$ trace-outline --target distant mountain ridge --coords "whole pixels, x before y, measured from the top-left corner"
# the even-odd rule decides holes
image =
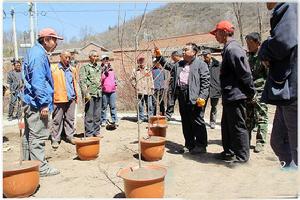
[[[235,36],[239,40],[239,30],[233,8],[232,3],[208,3],[201,2],[197,3],[170,3],[160,8],[146,14],[144,23],[138,36],[138,42],[155,39],[175,36],[201,32],[206,33],[213,29],[216,23],[222,20],[230,20],[235,26],[236,31]],[[120,22],[118,23],[122,26],[110,28],[110,30],[103,33],[91,36],[80,42],[82,46],[89,41],[94,41],[111,50],[115,49],[120,47],[119,40],[121,37],[123,30],[123,47],[134,46],[136,33],[142,17],[141,15],[132,20],[128,21],[124,24]],[[248,33],[255,31],[259,32],[258,17],[258,7],[262,17],[262,34],[267,36],[269,28],[269,18],[265,3],[243,3],[242,5],[241,12],[244,36]]]

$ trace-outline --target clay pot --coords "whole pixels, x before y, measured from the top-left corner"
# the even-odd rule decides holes
[[[155,136],[166,137],[166,133],[167,125],[163,126],[149,126],[148,133],[149,136]]]
[[[20,167],[19,162],[8,163],[4,163],[3,168],[3,194],[8,198],[13,198],[28,197],[34,193],[39,185],[40,175],[39,171],[40,161],[32,160],[28,161],[22,161],[22,163]]]
[[[165,146],[165,139],[164,137],[154,136],[149,136],[151,137],[141,139],[141,153],[143,157],[146,161],[154,161],[161,160],[164,154]]]
[[[159,115],[155,116],[151,116],[149,120],[149,123],[153,126],[162,126],[167,125],[167,121],[166,116],[162,116]]]
[[[164,179],[167,172],[166,168],[160,166],[152,165],[144,166],[140,168],[138,166],[134,167],[130,167],[122,169],[116,175],[124,179],[124,186],[125,196],[128,198],[163,198],[164,194]]]
[[[92,160],[97,158],[100,151],[100,138],[98,137],[87,137],[85,138],[77,138],[74,140],[76,145],[76,150],[77,154],[81,161],[82,160]]]

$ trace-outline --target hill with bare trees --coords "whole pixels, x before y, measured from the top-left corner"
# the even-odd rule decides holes
[[[59,47],[61,48],[70,48],[83,46],[89,42],[93,41],[111,50],[115,49],[120,47],[121,38],[122,38],[123,46],[133,46],[136,38],[138,42],[187,34],[196,33],[206,33],[213,29],[216,23],[221,20],[229,20],[235,25],[236,29],[235,37],[240,39],[238,22],[234,10],[233,3],[208,3],[201,2],[197,3],[169,3],[162,7],[153,11],[146,13],[143,23],[139,32],[136,37],[137,31],[141,23],[142,15],[133,19],[127,19],[126,16],[119,16],[118,25],[111,27],[105,32],[97,34],[90,34],[87,29],[85,34],[82,34],[78,40],[72,40]],[[236,8],[238,8],[240,20],[244,35],[253,31],[261,32],[265,35],[268,34],[269,26],[269,17],[268,12],[264,3],[236,3]],[[6,32],[3,39],[4,43],[4,57],[13,55],[12,34]],[[259,27],[260,27],[259,19],[261,19],[261,31]],[[24,37],[19,39],[23,41]]]

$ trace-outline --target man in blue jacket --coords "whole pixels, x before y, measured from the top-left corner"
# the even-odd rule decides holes
[[[251,101],[255,95],[255,90],[250,68],[245,50],[241,46],[233,37],[234,31],[234,26],[228,21],[222,21],[217,24],[215,29],[209,33],[213,34],[218,42],[225,45],[222,52],[222,62],[220,72],[220,82],[221,86],[223,110],[221,123],[222,143],[224,151],[216,157],[229,162],[229,167],[237,166],[237,164],[247,163],[250,154],[249,149],[249,135],[247,129],[245,120],[246,112],[246,100]]]
[[[267,8],[270,10],[274,9],[272,15],[270,22],[271,27],[270,36],[261,46],[258,56],[266,67],[268,67],[269,71],[262,97],[262,101],[266,103],[276,105],[276,110],[273,123],[273,128],[271,134],[271,147],[281,162],[282,167],[293,167],[298,166],[298,154],[297,150],[298,146],[297,125],[297,66],[298,62],[297,57],[298,53],[297,49],[298,45],[297,8],[297,3],[267,3]]]
[[[50,28],[46,28],[41,30],[38,36],[38,42],[35,46],[31,48],[27,55],[23,66],[24,90],[23,98],[24,106],[24,112],[25,130],[23,140],[23,160],[38,160],[41,162],[40,167],[40,176],[51,176],[61,173],[58,169],[51,167],[45,159],[45,142],[48,138],[50,134],[48,130],[48,115],[53,109],[53,82],[50,65],[47,53],[52,51],[56,48],[58,39],[62,40],[63,38],[58,36],[54,30]]]

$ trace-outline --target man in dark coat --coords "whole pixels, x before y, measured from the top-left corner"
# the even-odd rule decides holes
[[[10,101],[9,105],[8,120],[10,121],[14,119],[12,118],[20,118],[21,116],[21,99],[20,95],[22,87],[22,83],[21,66],[21,61],[19,60],[15,60],[15,59],[12,61],[14,69],[9,72],[8,71],[7,80],[8,85],[9,83],[10,95]],[[14,117],[13,115],[15,109],[16,113],[16,114]]]
[[[183,133],[185,140],[185,147],[179,151],[182,153],[189,152],[192,154],[206,153],[207,139],[207,132],[204,120],[204,106],[206,100],[208,96],[209,84],[209,71],[207,65],[201,60],[196,57],[198,50],[197,44],[192,43],[187,43],[183,49],[183,61],[179,61],[175,74],[173,81],[176,95],[179,101],[179,111],[181,116]],[[161,61],[163,67],[165,63],[161,57],[156,58]],[[203,101],[204,103],[198,103]]]
[[[173,51],[171,55],[171,60],[172,58],[173,63],[167,62],[163,62],[165,63],[164,66],[165,69],[170,71],[169,88],[168,86],[167,97],[167,103],[166,116],[168,120],[171,120],[171,117],[174,112],[175,102],[177,98],[176,94],[175,93],[176,86],[175,82],[174,82],[177,69],[178,65],[179,67],[179,62],[183,60],[182,55],[182,51],[180,50],[176,50],[178,51]]]
[[[297,64],[298,46],[297,7],[297,3],[279,3],[274,2],[270,3],[267,3],[267,8],[270,10],[274,9],[270,21],[271,28],[270,35],[263,43],[258,54],[259,57],[265,66],[268,67],[269,71],[262,97],[262,101],[266,103],[276,105],[276,110],[273,123],[273,128],[271,134],[271,147],[280,160],[283,167],[293,167],[298,166],[298,152],[297,119]]]
[[[219,43],[224,44],[224,47],[222,53],[222,62],[220,74],[220,79],[222,95],[223,110],[221,123],[222,143],[224,151],[218,155],[218,158],[225,160],[229,160],[229,166],[237,166],[237,164],[247,163],[250,154],[249,149],[249,135],[247,129],[245,120],[246,112],[246,99],[253,99],[255,95],[255,90],[248,60],[245,51],[239,43],[232,37],[234,33],[234,26],[228,21],[222,21],[217,24],[215,29],[209,33],[214,35]]]
[[[217,105],[220,97],[221,97],[220,78],[219,80],[220,72],[220,62],[213,57],[211,56],[211,52],[208,48],[207,50],[203,50],[201,54],[203,56],[204,60],[207,64],[210,72],[210,82],[209,95],[211,107],[210,114],[210,125],[211,129],[215,129],[216,120],[217,112]],[[204,109],[206,108],[207,102],[206,103]]]

